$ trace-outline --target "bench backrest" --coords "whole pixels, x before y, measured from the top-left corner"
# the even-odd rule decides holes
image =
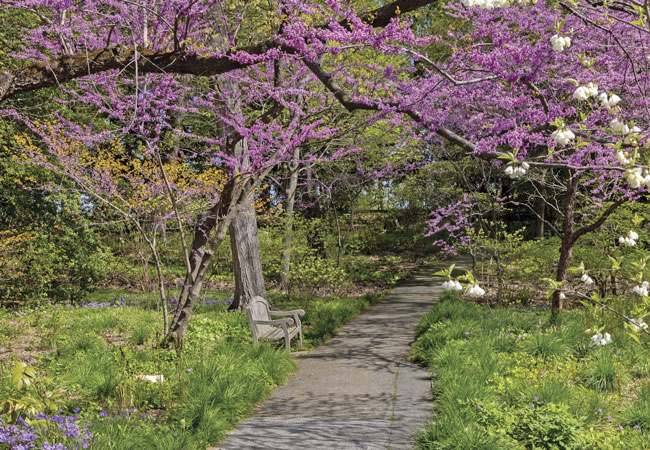
[[[269,310],[268,304],[264,298],[260,296],[257,296],[252,298],[247,309],[248,318],[252,328],[253,335],[257,337],[263,337],[273,330],[272,325],[267,325],[255,324],[254,321],[265,320],[271,320]]]

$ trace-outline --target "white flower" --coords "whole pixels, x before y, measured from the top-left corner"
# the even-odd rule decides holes
[[[560,292],[559,297],[560,300],[562,300],[566,299],[566,295],[564,293]]]
[[[592,278],[586,274],[583,274],[581,278],[581,281],[586,284],[589,285],[593,284],[594,283]]]
[[[638,319],[632,319],[631,322],[632,327],[637,331],[644,330],[648,330],[648,325],[640,318],[636,318]]]
[[[609,107],[611,108],[616,107],[621,100],[619,96],[615,94],[612,94],[609,99],[608,104]]]
[[[606,107],[610,114],[614,114],[620,110],[617,106],[620,101],[620,97],[614,94],[608,97],[607,93],[603,92],[598,96],[601,106]]]
[[[636,241],[638,240],[638,234],[632,230],[631,230],[627,233],[626,237],[620,236],[622,237],[619,237],[618,241],[621,245],[629,247],[636,245]]]
[[[601,346],[606,345],[612,342],[609,333],[604,333],[606,334],[602,335],[600,333],[593,335],[591,339],[594,344],[598,346]]]
[[[618,150],[617,153],[617,158],[618,162],[622,165],[627,165],[632,163],[632,160],[628,159],[625,154],[622,150]]]
[[[633,289],[633,292],[638,295],[641,296],[648,296],[648,291],[649,283],[646,281],[639,286],[635,286]]]
[[[574,133],[568,128],[564,128],[562,129],[558,129],[554,131],[551,135],[551,139],[559,145],[562,146],[566,146],[569,142],[571,140],[575,138]]]
[[[569,48],[571,45],[571,41],[569,37],[563,37],[556,34],[550,38],[550,42],[553,50],[557,52],[563,52],[564,48]]]
[[[603,107],[609,106],[609,102],[607,93],[603,92],[598,96],[601,106],[605,106]]]
[[[598,95],[598,89],[597,84],[593,83],[594,82],[590,82],[586,85],[587,91],[587,93],[589,97],[593,96],[594,97]]]
[[[625,171],[625,175],[626,179],[632,188],[639,188],[642,184],[646,183],[646,178],[642,174],[642,168],[630,168]]]
[[[485,292],[486,291],[477,285],[473,285],[468,288],[468,289],[466,293],[468,296],[478,298],[484,296]]]
[[[442,284],[442,289],[445,290],[450,290],[459,291],[463,289],[461,284],[458,281],[454,280],[448,280]]]
[[[619,243],[624,246],[629,247],[636,245],[636,241],[627,237],[619,237]]]
[[[630,131],[629,126],[624,123],[619,121],[617,117],[610,122],[610,129],[611,127],[614,132],[621,134],[628,134]]]
[[[463,5],[467,7],[478,7],[484,9],[492,9],[494,8],[508,6],[509,2],[508,0],[462,0]]]
[[[589,98],[587,90],[585,86],[579,86],[575,91],[573,95],[573,98],[580,101],[584,101],[588,99]]]
[[[524,162],[519,165],[508,165],[505,170],[505,174],[514,179],[520,178],[524,176],[527,172],[528,168],[530,167],[528,163]]]
[[[624,143],[630,145],[638,145],[639,139],[640,141],[640,137],[639,133],[642,131],[639,127],[635,126],[631,129],[629,129],[628,133],[625,137],[624,139]]]
[[[577,88],[572,97],[577,100],[584,101],[590,97],[595,96],[594,97],[598,95],[598,89],[596,84],[590,81],[587,85],[583,85]]]

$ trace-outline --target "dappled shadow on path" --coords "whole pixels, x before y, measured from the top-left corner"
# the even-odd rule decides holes
[[[286,385],[276,388],[267,402],[259,405],[253,417],[241,423],[218,449],[295,449],[299,448],[320,449],[386,449],[389,445],[392,450],[410,448],[410,436],[414,429],[420,428],[431,414],[430,377],[424,368],[406,362],[410,346],[414,340],[414,329],[420,317],[430,310],[441,291],[440,285],[445,279],[429,276],[435,269],[427,270],[426,274],[418,275],[396,287],[385,300],[341,329],[336,336],[301,359],[299,372],[291,375]]]

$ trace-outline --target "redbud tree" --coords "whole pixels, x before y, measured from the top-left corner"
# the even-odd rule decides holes
[[[578,189],[590,189],[594,203],[617,205],[636,197],[646,182],[643,157],[648,110],[646,86],[647,18],[644,8],[595,6],[587,2],[477,0],[451,4],[440,12],[454,22],[447,32],[432,34],[426,24],[415,26],[408,14],[437,1],[399,0],[374,10],[339,0],[316,2],[288,0],[244,3],[222,0],[147,2],[132,1],[2,0],[2,7],[29,11],[40,19],[40,26],[25,31],[22,67],[0,71],[0,97],[3,117],[23,121],[46,150],[50,136],[38,120],[19,108],[19,94],[46,87],[61,86],[56,94],[66,101],[93,108],[107,123],[100,128],[54,116],[56,132],[92,147],[127,136],[142,143],[143,152],[215,165],[229,175],[223,188],[203,212],[183,218],[195,228],[192,242],[187,244],[185,283],[169,334],[182,338],[213,253],[225,237],[229,224],[273,167],[292,157],[294,148],[333,136],[338,131],[327,122],[327,111],[335,107],[362,114],[369,125],[383,120],[400,126],[402,139],[428,146],[443,139],[449,146],[504,166],[505,174],[519,179],[541,167],[559,172],[565,181],[563,241],[557,279],[563,281],[576,239],[603,223],[609,211],[575,225],[575,198]],[[179,115],[212,124],[204,129],[179,126],[172,120]],[[355,151],[354,142],[326,156],[334,160]],[[182,145],[164,145],[172,134]],[[316,156],[302,154],[303,163],[311,163]],[[558,311],[563,307],[557,291],[554,303]]]

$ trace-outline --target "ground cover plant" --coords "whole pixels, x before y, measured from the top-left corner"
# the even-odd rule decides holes
[[[412,350],[411,358],[426,365],[432,374],[435,417],[433,423],[416,435],[417,449],[641,449],[650,448],[650,367],[647,356],[647,338],[639,343],[629,338],[622,329],[612,332],[610,344],[598,346],[585,331],[585,313],[579,310],[565,311],[561,324],[549,325],[550,311],[545,307],[488,307],[463,299],[448,289],[430,312],[418,324],[418,339]]]
[[[24,310],[0,310],[0,345],[2,349],[0,371],[0,448],[15,449],[25,448],[166,449],[200,449],[216,442],[240,420],[296,367],[292,357],[278,345],[267,342],[254,347],[246,312],[228,310],[233,294],[222,292],[208,292],[199,302],[182,348],[171,349],[156,347],[161,331],[155,298],[143,294],[112,297],[113,291],[98,293],[79,305],[47,305]],[[295,296],[289,304],[283,294],[272,295],[274,303],[281,308],[308,307],[304,318],[305,348],[309,349],[332,336],[337,328],[381,299],[383,295],[375,294],[356,299]]]

